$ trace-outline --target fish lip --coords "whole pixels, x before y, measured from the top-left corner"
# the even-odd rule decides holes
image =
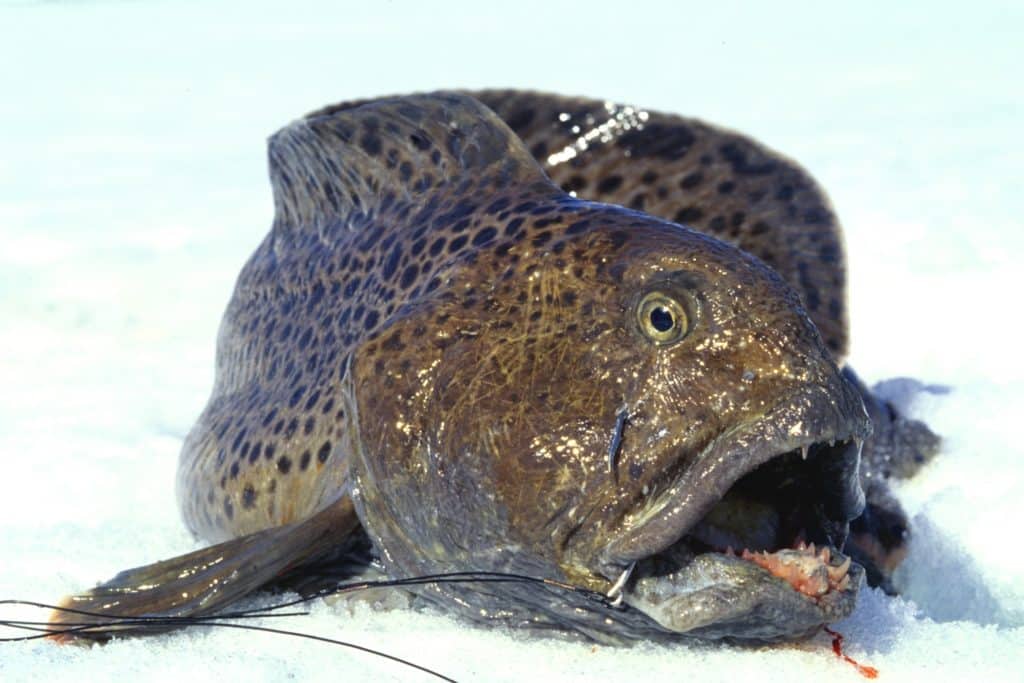
[[[836,384],[806,388],[791,395],[778,403],[761,417],[745,423],[719,435],[703,448],[694,466],[684,471],[652,505],[646,505],[641,518],[627,523],[631,526],[605,546],[598,557],[599,571],[612,581],[634,563],[665,551],[680,540],[698,523],[735,483],[761,465],[794,450],[826,442],[851,441],[859,444],[871,434],[872,424],[861,399],[852,387],[837,378]],[[863,507],[863,493],[857,483],[857,490]]]

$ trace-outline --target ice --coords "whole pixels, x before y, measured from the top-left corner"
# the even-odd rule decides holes
[[[241,264],[266,232],[271,212],[262,141],[279,126],[329,101],[447,87],[517,86],[607,97],[699,116],[749,132],[803,162],[829,191],[848,232],[854,367],[868,382],[945,437],[940,457],[897,491],[912,517],[914,545],[898,577],[902,599],[865,589],[855,615],[839,626],[851,655],[879,669],[882,680],[1022,680],[1019,654],[1024,651],[1024,556],[1017,541],[1024,512],[1024,453],[1017,431],[1024,408],[1019,328],[1024,201],[1020,188],[1022,90],[1018,80],[1022,10],[1013,4],[935,5],[858,4],[842,11],[793,6],[576,5],[518,2],[501,11],[486,3],[360,3],[231,4],[82,2],[7,4],[0,8],[0,491],[0,596],[50,601],[133,566],[197,548],[177,517],[172,483],[179,444],[210,390],[216,326]],[[265,623],[373,647],[462,680],[803,680],[815,674],[853,681],[861,677],[832,654],[827,636],[796,645],[761,648],[697,645],[608,648],[472,628],[443,615],[318,604],[308,617]],[[0,644],[0,680],[427,680],[426,676],[384,659],[322,643],[225,629],[201,629],[83,649],[42,643]]]

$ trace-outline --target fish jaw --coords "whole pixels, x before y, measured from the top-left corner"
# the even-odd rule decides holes
[[[654,499],[644,501],[622,521],[623,528],[601,552],[599,572],[613,582],[612,596],[646,615],[669,632],[704,638],[762,641],[792,640],[813,634],[821,627],[851,614],[865,571],[841,553],[852,520],[861,514],[865,503],[858,472],[861,443],[871,432],[871,424],[859,398],[837,374],[830,386],[812,387],[789,397],[759,419],[719,436],[704,448],[692,466]],[[821,553],[806,545],[808,538],[821,544]]]
[[[638,576],[623,599],[626,605],[643,613],[668,631],[700,638],[768,642],[799,639],[813,635],[824,625],[846,618],[855,608],[857,595],[863,582],[864,571],[859,565],[851,563],[843,570],[849,559],[837,552],[832,553],[831,562],[819,564],[828,572],[843,573],[837,584],[816,595],[808,595],[795,587],[791,582],[750,559],[725,553],[708,552],[695,556],[674,572],[658,576]]]

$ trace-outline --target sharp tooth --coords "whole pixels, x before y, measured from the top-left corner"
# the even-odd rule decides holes
[[[856,448],[859,454],[862,451],[864,440],[859,438],[854,438],[854,443]]]
[[[618,607],[622,602],[622,593],[625,585],[636,566],[635,560],[625,569],[606,594],[606,596],[611,602],[611,606]]]
[[[831,557],[830,549],[826,546],[821,549],[818,556],[821,561],[826,564],[830,561]]]
[[[807,547],[808,552],[807,554],[811,556],[815,555],[816,551],[814,543],[812,541]]]
[[[837,589],[841,591],[846,589],[849,585],[850,581],[849,576],[844,576],[842,580],[837,584]]]
[[[802,459],[806,461],[808,456],[809,450],[809,445],[805,445],[801,447],[801,455]]]
[[[833,583],[837,582],[846,577],[851,563],[850,558],[846,558],[842,564],[838,566],[828,566],[827,571],[830,579]]]
[[[725,553],[730,556],[736,557],[736,554],[734,550],[731,545],[727,547]]]

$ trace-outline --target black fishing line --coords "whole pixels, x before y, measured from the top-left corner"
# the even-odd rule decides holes
[[[311,634],[248,624],[224,623],[232,619],[279,618],[309,615],[308,611],[280,613],[280,610],[332,595],[337,595],[375,588],[399,587],[432,584],[459,583],[532,583],[574,593],[608,608],[616,607],[604,594],[555,580],[502,572],[453,572],[397,579],[389,579],[362,581],[322,589],[306,596],[259,608],[201,616],[124,616],[93,612],[32,601],[9,599],[0,601],[0,605],[20,605],[96,618],[103,622],[65,622],[58,627],[49,622],[18,620],[0,620],[1,626],[35,633],[29,636],[0,638],[0,642],[20,642],[55,636],[93,638],[105,638],[122,633],[129,634],[134,626],[139,631],[201,625],[264,632],[301,638],[345,647],[381,657],[412,668],[445,681],[454,680],[435,671],[396,656],[353,643]]]

